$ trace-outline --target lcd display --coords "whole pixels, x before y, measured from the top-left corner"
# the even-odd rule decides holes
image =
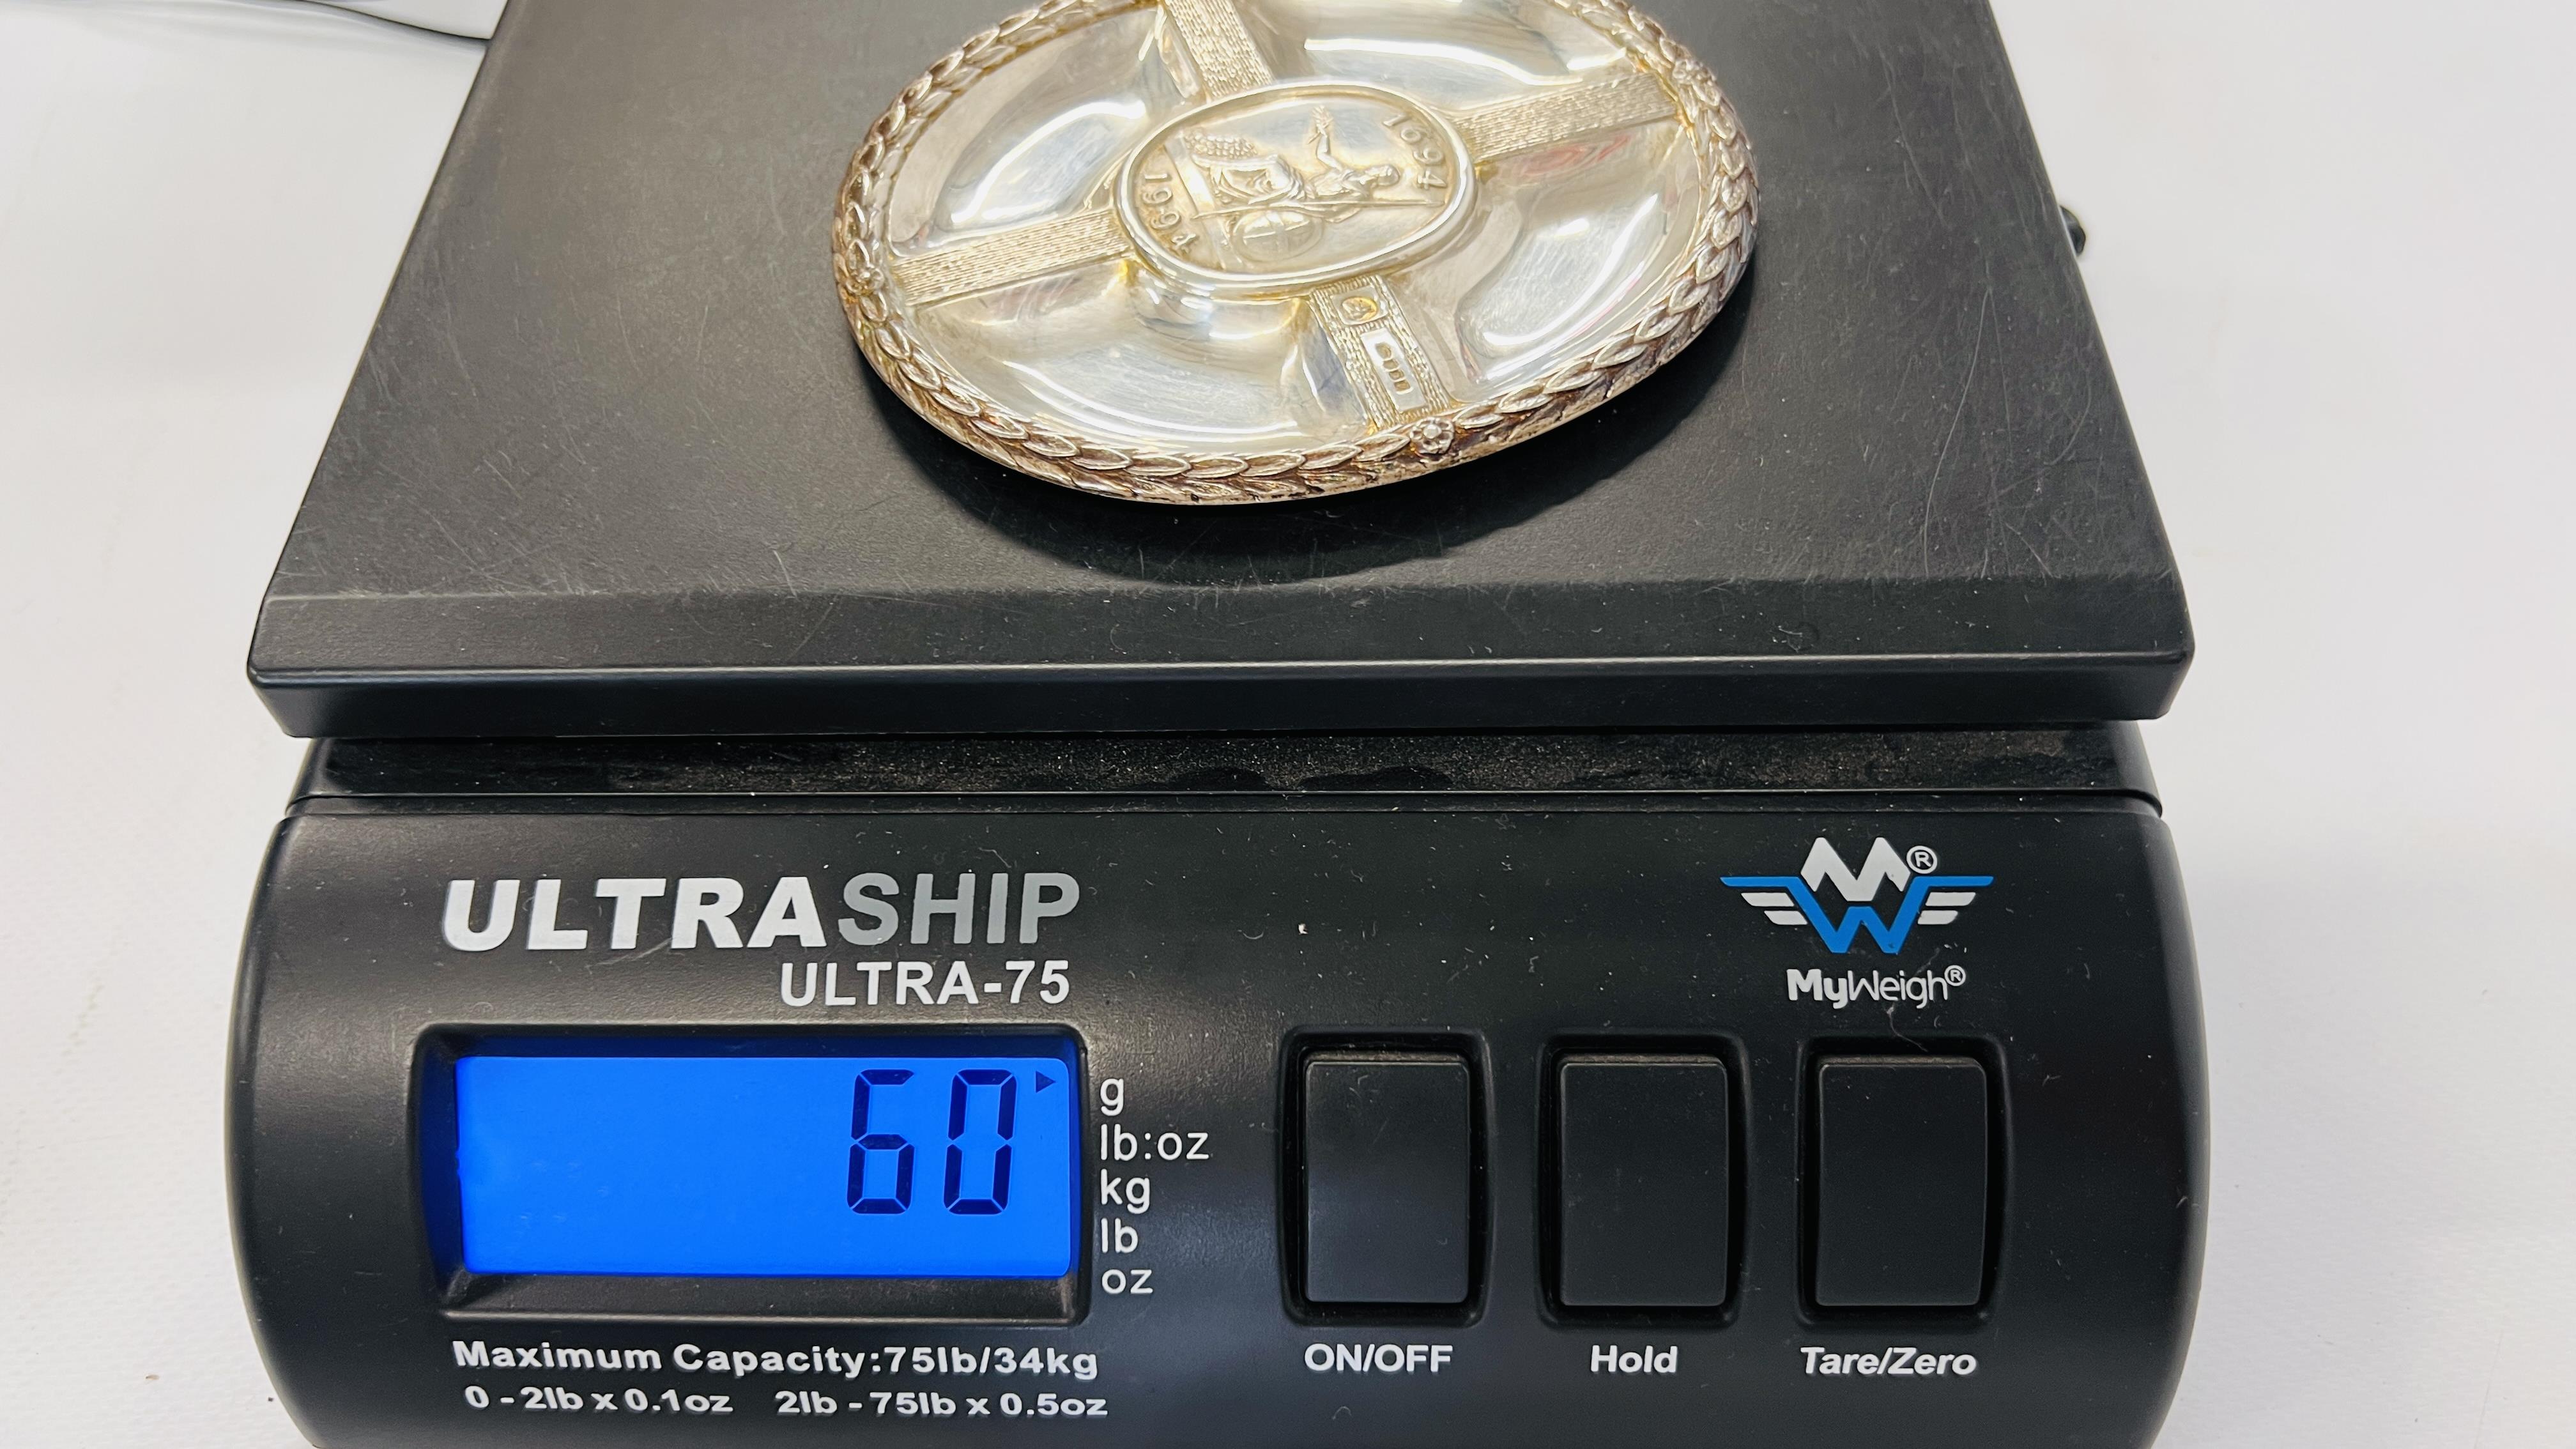
[[[1073,1270],[1078,1240],[1077,1085],[1071,1042],[1061,1038],[1004,1038],[780,1045],[756,1044],[466,1053],[455,1061],[456,1164],[464,1266],[477,1273],[910,1278],[1057,1278]]]

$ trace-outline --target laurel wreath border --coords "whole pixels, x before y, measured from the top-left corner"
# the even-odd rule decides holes
[[[946,435],[1007,467],[1063,486],[1128,500],[1194,505],[1274,502],[1343,493],[1401,481],[1489,454],[1588,413],[1640,382],[1693,342],[1717,315],[1748,264],[1758,217],[1758,187],[1752,148],[1732,105],[1708,70],[1658,23],[1623,0],[1549,0],[1609,36],[1668,87],[1698,154],[1707,196],[1693,246],[1665,292],[1625,331],[1516,391],[1364,436],[1301,450],[1250,455],[1146,452],[1112,446],[1003,408],[949,368],[909,325],[891,284],[885,213],[895,174],[928,124],[979,78],[1051,39],[1155,0],[1046,0],[970,39],[915,80],[873,125],[854,154],[839,193],[833,229],[836,279],[857,343],[889,388]]]

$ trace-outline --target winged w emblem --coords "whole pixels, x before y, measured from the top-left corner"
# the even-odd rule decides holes
[[[1995,878],[1990,875],[1937,875],[1938,856],[1927,847],[1915,846],[1901,857],[1884,837],[1875,839],[1858,872],[1853,871],[1824,837],[1816,839],[1798,876],[1722,876],[1723,884],[1740,892],[1746,904],[1762,911],[1774,925],[1810,927],[1833,954],[1846,953],[1864,930],[1884,954],[1897,954],[1915,926],[1935,927],[1950,924]],[[1893,885],[1902,893],[1891,917],[1882,918],[1873,905],[1883,885]],[[1817,892],[1830,881],[1847,906],[1839,920],[1829,914]]]

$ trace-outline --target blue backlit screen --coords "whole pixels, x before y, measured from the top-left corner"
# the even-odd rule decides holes
[[[1059,1037],[848,1042],[791,1055],[774,1045],[602,1054],[595,1046],[554,1055],[515,1050],[461,1055],[455,1065],[456,1160],[464,1266],[476,1273],[799,1277],[1058,1278],[1073,1270],[1077,1245],[1078,1086],[1071,1043]]]

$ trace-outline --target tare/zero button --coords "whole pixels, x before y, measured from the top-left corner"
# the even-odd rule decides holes
[[[1968,1308],[1981,1300],[1986,1270],[1991,1154],[1988,1079],[1984,1065],[1969,1057],[1827,1057],[1817,1070],[1814,1125],[1815,1201],[1812,1293],[1820,1308]]]

